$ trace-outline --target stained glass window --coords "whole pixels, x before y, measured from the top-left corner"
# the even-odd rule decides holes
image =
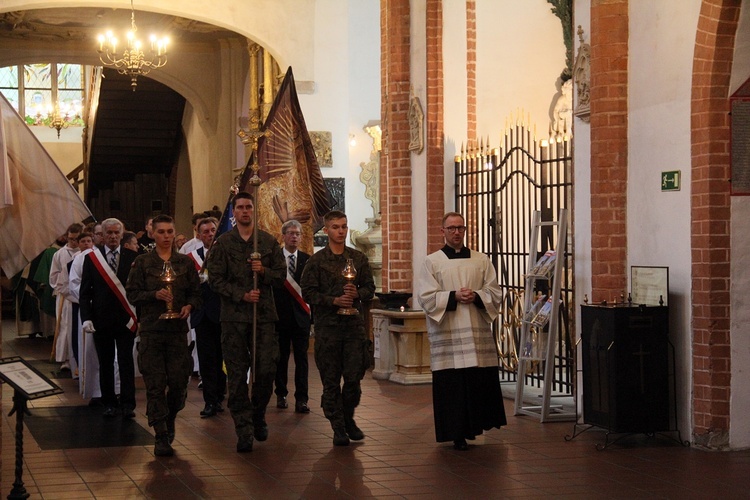
[[[84,66],[71,64],[40,63],[0,68],[0,90],[30,125],[48,125],[57,105],[61,116],[70,124],[82,126],[83,122],[81,115],[85,92]]]
[[[11,66],[9,67],[0,68],[0,91],[17,111],[19,110],[18,93],[18,66]]]

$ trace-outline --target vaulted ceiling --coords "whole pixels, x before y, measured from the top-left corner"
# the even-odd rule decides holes
[[[111,188],[114,182],[132,180],[136,174],[161,174],[168,176],[178,157],[182,139],[180,128],[186,99],[170,88],[147,77],[139,77],[136,92],[131,89],[129,77],[105,69],[101,89],[96,121],[93,131],[88,178],[87,202],[101,190]],[[122,35],[130,27],[131,9],[88,8],[40,9],[0,13],[0,46],[9,50],[14,46],[33,46],[36,53],[44,54],[45,46],[90,58],[96,56],[97,36],[108,28]],[[240,35],[222,28],[197,21],[158,13],[136,11],[135,19],[140,37],[145,40],[151,33],[170,36],[172,50],[200,49],[202,45],[215,47],[218,40],[245,39]],[[68,62],[78,62],[73,56]]]
[[[120,32],[130,27],[130,9],[115,9],[103,8],[90,8],[38,9],[0,13],[0,39],[10,39],[34,42],[85,42],[94,50],[97,35],[109,28]],[[242,36],[228,30],[202,22],[169,15],[136,10],[136,22],[139,32],[147,36],[152,32],[169,35],[175,43],[211,43],[218,39],[243,38]]]

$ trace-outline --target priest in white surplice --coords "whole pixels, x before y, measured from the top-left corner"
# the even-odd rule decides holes
[[[418,278],[419,302],[426,314],[431,355],[431,367],[433,374],[433,404],[437,442],[453,441],[455,449],[468,450],[467,439],[472,440],[484,431],[507,424],[504,410],[498,372],[498,356],[491,330],[491,323],[497,316],[502,293],[498,285],[495,268],[486,255],[468,249],[463,243],[466,227],[462,215],[451,211],[444,216],[441,231],[445,240],[445,247],[426,257]]]
[[[69,226],[66,233],[67,237],[67,244],[60,249],[54,254],[50,268],[49,281],[56,297],[56,329],[53,350],[55,360],[62,363],[61,369],[70,370],[74,373],[77,368],[76,361],[73,355],[71,338],[73,327],[73,315],[71,303],[67,298],[68,293],[68,265],[79,252],[78,238],[83,228],[82,224],[74,223]]]
[[[101,392],[99,382],[99,363],[93,339],[93,333],[82,332],[80,314],[75,319],[78,324],[78,353],[79,375],[79,392],[84,399],[101,398]],[[78,305],[82,272],[85,256],[93,250],[94,242],[92,233],[84,230],[79,238],[79,246],[80,252],[73,259],[69,273],[69,300]]]

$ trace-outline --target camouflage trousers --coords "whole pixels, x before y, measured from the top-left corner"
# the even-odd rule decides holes
[[[325,331],[316,330],[314,350],[315,359],[320,375],[323,388],[323,394],[321,398],[321,407],[334,428],[344,425],[346,414],[350,419],[359,403],[361,396],[361,381],[369,364],[368,340],[363,332],[354,332],[347,336],[342,336],[340,332],[330,335]],[[340,384],[343,377],[343,386]]]
[[[228,395],[227,404],[233,418],[237,436],[251,436],[255,425],[264,422],[265,411],[272,394],[279,354],[278,340],[274,323],[258,323],[256,335],[257,356],[255,361],[257,366],[252,367],[255,374],[255,380],[252,386],[252,397],[249,397],[247,379],[252,360],[252,324],[244,322],[222,322],[221,342],[224,361],[227,369]]]
[[[181,332],[153,332],[141,332],[138,347],[138,364],[146,387],[148,424],[153,427],[164,426],[168,418],[174,418],[180,410],[184,408],[187,395],[187,388],[192,368],[192,360],[186,340],[186,334]]]

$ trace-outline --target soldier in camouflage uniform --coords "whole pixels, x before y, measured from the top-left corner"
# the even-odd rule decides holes
[[[147,414],[149,423],[156,433],[154,454],[158,456],[171,456],[174,452],[171,446],[175,433],[175,419],[178,412],[184,408],[192,363],[186,340],[188,329],[187,320],[191,311],[201,306],[200,284],[198,275],[192,260],[187,256],[179,254],[173,247],[175,233],[174,222],[170,216],[160,215],[153,219],[153,232],[156,244],[155,250],[137,257],[130,272],[126,287],[128,301],[139,308],[140,340],[138,347],[138,363],[147,390]],[[166,261],[170,262],[176,279],[171,285],[171,292],[166,288],[161,276]],[[166,311],[168,301],[172,303],[172,310],[179,313],[179,319],[158,319]]]
[[[367,336],[361,309],[361,300],[371,300],[374,294],[375,286],[368,258],[362,253],[345,245],[348,230],[346,214],[339,211],[332,211],[325,215],[325,231],[330,239],[328,245],[310,257],[303,273],[300,284],[304,300],[311,305],[315,324],[315,359],[323,385],[321,405],[334,431],[333,444],[337,446],[347,446],[351,440],[361,440],[365,437],[354,421],[354,412],[360,401],[361,393],[360,383],[369,365],[369,340]],[[353,283],[347,282],[341,274],[347,260],[352,258],[357,274]],[[351,315],[341,315],[336,312],[341,308],[357,307],[361,314]],[[343,388],[340,382],[343,376]]]
[[[228,377],[228,406],[234,421],[238,439],[237,452],[247,452],[252,450],[254,436],[258,441],[265,441],[268,436],[268,429],[265,419],[265,411],[272,394],[274,381],[279,355],[278,338],[275,332],[275,322],[278,318],[274,302],[272,287],[282,287],[286,274],[286,266],[282,251],[276,239],[269,233],[257,230],[259,259],[250,259],[253,252],[253,221],[254,201],[249,193],[239,192],[232,201],[236,224],[235,228],[219,237],[208,254],[207,265],[210,286],[221,298],[222,350]],[[256,333],[256,366],[252,367],[255,377],[252,387],[252,396],[248,399],[247,374],[252,360],[252,340],[253,304],[257,304]],[[258,274],[258,288],[253,290],[253,272]]]

